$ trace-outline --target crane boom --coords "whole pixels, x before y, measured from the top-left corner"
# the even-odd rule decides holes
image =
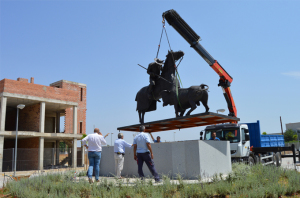
[[[229,116],[237,117],[237,112],[233,98],[231,93],[230,86],[233,79],[226,71],[205,49],[199,42],[200,38],[200,36],[196,34],[192,28],[185,22],[175,10],[171,9],[163,13],[163,17],[190,45],[212,68],[220,77],[219,83],[218,86],[222,86],[223,94],[227,103],[229,111]]]

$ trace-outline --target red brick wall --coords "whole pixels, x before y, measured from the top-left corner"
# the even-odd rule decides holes
[[[82,134],[86,134],[86,87],[82,87],[79,85],[72,84],[64,82],[63,81],[61,85],[62,89],[66,89],[73,90],[77,92],[77,101],[75,102],[78,102],[77,113],[77,134],[80,134],[80,122],[82,122]],[[73,108],[69,108],[65,110],[65,133],[73,133]]]
[[[71,134],[69,133],[73,134],[73,109],[71,108],[69,108],[65,110],[65,121],[64,125],[65,129],[65,133]]]
[[[28,79],[24,78],[18,78],[17,81],[27,82],[28,84]]]
[[[15,131],[16,127],[16,118],[17,110],[16,108],[8,107],[7,105],[6,112],[5,127],[5,131]]]
[[[19,94],[33,96],[52,99],[68,101],[75,102],[78,100],[78,94],[76,91],[58,88],[54,87],[35,84],[21,81],[17,81],[8,79],[4,79],[4,89],[0,92],[5,92]]]
[[[4,89],[4,80],[6,79],[4,79],[0,81],[0,93],[2,93]]]
[[[31,105],[21,110],[19,110],[19,131],[34,131],[38,132],[39,130],[40,111],[40,103],[32,105]]]
[[[39,138],[37,137],[35,138],[30,138],[22,139],[18,140],[18,148],[20,148],[18,151],[17,158],[17,162],[19,165],[17,166],[17,170],[38,170],[38,166],[39,164],[38,160],[39,152]]]
[[[18,171],[27,170],[38,170],[38,164],[39,144],[39,139],[40,138],[37,137],[33,138],[28,138],[18,139],[18,143],[17,164],[17,169]],[[11,149],[15,147],[15,140],[13,139],[5,139],[4,142],[3,164],[3,171],[12,171],[12,155],[13,149]]]

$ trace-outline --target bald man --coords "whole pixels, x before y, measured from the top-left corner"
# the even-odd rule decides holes
[[[83,145],[87,148],[88,152],[89,165],[88,174],[89,182],[92,183],[93,183],[92,178],[93,173],[93,169],[95,169],[95,176],[96,182],[99,182],[99,178],[100,166],[99,168],[101,157],[102,145],[106,145],[106,142],[99,129],[97,128],[94,129],[94,134],[90,134],[83,139],[82,140]],[[88,146],[87,144],[88,142]]]

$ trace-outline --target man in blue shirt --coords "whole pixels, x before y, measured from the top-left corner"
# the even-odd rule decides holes
[[[160,143],[161,142],[160,139],[161,139],[160,136],[157,136],[157,139],[155,140],[152,135],[153,134],[149,133],[154,143]]]
[[[216,132],[214,132],[213,131],[212,136],[209,140],[212,140],[219,141],[221,140],[217,137],[216,136]]]
[[[151,141],[148,134],[144,133],[145,129],[144,125],[140,126],[140,133],[135,137],[133,142],[134,150],[134,159],[137,160],[138,166],[138,173],[142,180],[144,178],[144,174],[142,169],[143,165],[144,161],[145,162],[155,179],[155,182],[161,182],[161,181],[157,172],[156,171],[153,160],[152,159],[154,158],[150,142]]]
[[[119,133],[118,135],[118,139],[114,141],[114,151],[115,167],[115,171],[117,178],[122,178],[121,176],[121,172],[123,169],[124,159],[125,151],[125,147],[130,147],[133,145],[128,143],[122,138],[124,138],[123,133]]]

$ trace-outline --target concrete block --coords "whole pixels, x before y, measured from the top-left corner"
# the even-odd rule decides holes
[[[175,177],[179,174],[186,179],[197,179],[199,176],[204,177],[210,177],[218,173],[226,174],[232,171],[231,166],[230,144],[226,141],[213,141],[191,140],[193,141],[188,141],[164,143],[159,143],[151,144],[154,155],[155,168],[160,175],[167,175],[171,177]],[[103,147],[100,165],[100,176],[110,176],[115,175],[115,167],[113,146],[108,147]],[[133,157],[133,147],[131,148],[126,148],[124,166],[122,173],[123,176],[138,177],[138,167],[136,162]],[[153,177],[152,176],[146,164],[144,164],[143,169],[145,176]]]

